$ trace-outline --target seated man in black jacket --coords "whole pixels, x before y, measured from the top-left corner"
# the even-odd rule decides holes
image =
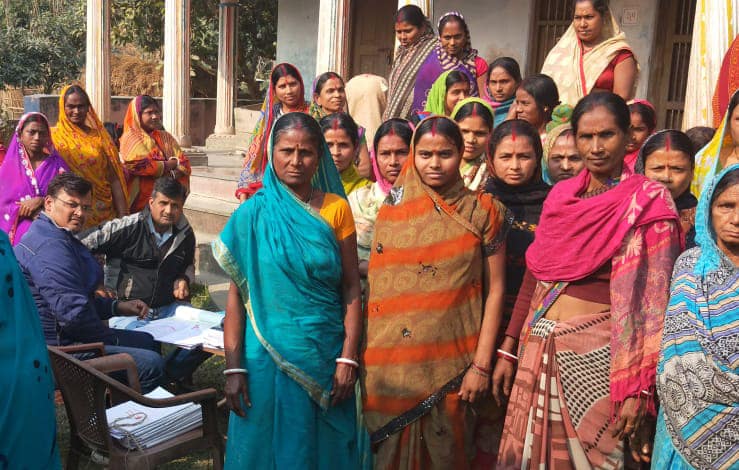
[[[188,305],[190,282],[194,275],[195,235],[186,218],[182,213],[186,190],[177,180],[164,176],[156,181],[148,206],[141,212],[107,222],[80,236],[80,241],[94,253],[122,259],[117,284],[117,295],[120,300],[138,299],[144,301],[150,308],[150,318],[162,318],[171,316],[178,305]],[[210,355],[200,350],[185,351],[177,349],[166,361],[165,372],[170,379],[175,380],[189,376]]]

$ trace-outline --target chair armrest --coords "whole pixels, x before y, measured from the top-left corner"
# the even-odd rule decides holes
[[[91,359],[84,362],[99,371],[108,374],[112,372],[125,371],[127,376],[127,380],[130,388],[138,392],[141,390],[136,365],[132,357],[126,353],[120,353]]]
[[[170,398],[154,399],[139,394],[138,396],[131,396],[132,400],[143,405],[156,408],[160,408],[184,404],[190,402],[200,403],[208,400],[212,400],[214,404],[217,396],[217,392],[213,387],[175,396]]]
[[[90,343],[76,344],[65,346],[58,346],[57,349],[68,354],[73,354],[89,352],[95,353],[95,357],[105,356],[105,352],[104,343],[100,342],[96,342],[94,343]]]

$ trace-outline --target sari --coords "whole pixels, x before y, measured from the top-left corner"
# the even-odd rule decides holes
[[[359,464],[357,445],[356,402],[352,397],[334,407],[330,405],[330,396],[336,365],[335,360],[341,353],[344,338],[341,255],[334,231],[318,212],[302,201],[278,179],[272,165],[268,164],[264,174],[263,187],[236,210],[213,245],[214,257],[239,289],[246,313],[243,365],[252,372],[247,376],[252,407],[247,409],[245,418],[230,414],[226,468],[357,468]],[[344,197],[343,188],[327,147],[323,142],[320,154],[320,163],[312,182],[315,188]],[[267,159],[271,161],[274,136],[270,136]]]
[[[415,110],[422,110],[423,106],[418,107],[414,105],[414,90],[419,72],[426,59],[433,51],[438,42],[431,26],[427,22],[425,29],[413,43],[406,46],[400,45],[396,51],[389,78],[389,87],[387,97],[387,104],[383,116],[383,121],[394,117],[410,120]],[[429,88],[432,81],[437,78],[438,74],[429,81]]]
[[[359,175],[355,164],[353,161],[351,165],[340,173],[340,178],[346,195],[350,194],[357,189],[371,185],[371,181]]]
[[[737,144],[732,137],[731,132],[730,116],[727,108],[724,112],[724,116],[718,129],[714,136],[708,144],[695,155],[695,172],[691,187],[691,192],[695,195],[700,196],[704,185],[713,180],[718,173],[723,169],[728,158],[732,153]],[[739,90],[735,90],[734,95],[739,94]]]
[[[545,203],[536,237],[526,256],[528,268],[538,281],[520,341],[519,366],[509,401],[504,431],[497,468],[622,468],[624,455],[623,443],[612,436],[611,425],[624,400],[633,397],[644,400],[648,413],[655,414],[655,375],[663,316],[667,304],[669,275],[680,248],[676,211],[666,187],[633,173],[625,165],[620,182],[606,191],[593,196],[585,195],[591,176],[587,170],[554,186]],[[571,282],[587,279],[610,263],[610,309],[577,316],[563,321],[553,321],[543,317]]]
[[[130,101],[124,120],[124,130],[121,140],[121,158],[129,175],[128,186],[130,213],[140,212],[147,204],[153,190],[155,180],[164,174],[166,162],[171,158],[176,158],[178,162],[177,170],[183,174],[176,179],[189,191],[189,179],[191,172],[190,162],[173,136],[163,129],[147,132],[141,127],[140,116],[142,112],[141,105],[141,95]]]
[[[695,219],[698,200],[691,192],[689,188],[674,200],[678,212],[681,232],[684,238],[684,244],[687,249],[695,247]],[[643,152],[644,145],[653,137],[665,131],[660,131],[647,138],[639,151],[637,156],[633,164],[634,170],[637,174],[645,174],[645,156]]]
[[[739,87],[739,34],[733,40],[723,59],[712,101],[713,128],[718,128],[721,122],[720,117],[725,109],[727,109],[731,96]]]
[[[444,95],[440,112],[438,112],[438,89],[435,96],[431,97],[431,90],[433,86],[445,72],[457,70],[465,74],[470,82],[470,93],[472,97],[478,95],[476,80],[476,67],[474,61],[476,50],[473,57],[467,56],[461,60],[446,53],[438,42],[419,69],[414,88],[411,112],[418,112],[425,110],[430,100],[434,100],[433,105],[437,114],[444,115],[446,114],[443,104],[445,100],[446,88],[443,82]]]
[[[367,342],[364,357],[365,370],[362,379],[365,418],[373,443],[377,445],[376,468],[468,468],[473,454],[474,421],[470,409],[457,395],[464,375],[473,358],[481,326],[483,310],[483,259],[496,252],[504,243],[508,224],[503,206],[487,194],[472,194],[460,180],[442,195],[424,184],[415,166],[413,157],[409,157],[377,218],[369,266],[370,297],[368,304]]]
[[[446,95],[447,93],[446,80],[451,70],[442,73],[433,83],[428,93],[427,100],[424,107],[425,117],[432,115],[447,116],[446,103]]]
[[[598,79],[614,58],[622,51],[633,51],[626,41],[625,37],[611,11],[609,10],[601,33],[604,40],[586,53],[576,33],[573,22],[561,38],[548,54],[543,65],[541,72],[551,77],[557,85],[561,102],[571,104],[575,104],[582,98],[591,92]],[[634,84],[635,88],[638,80]]]
[[[64,97],[69,86],[65,86],[61,91],[59,99],[59,116],[56,127],[51,129],[51,137],[57,150],[69,167],[71,171],[85,179],[93,185],[92,196],[93,201],[92,210],[87,216],[85,228],[91,228],[118,216],[114,207],[111,188],[108,176],[111,170],[119,180],[125,198],[128,198],[126,181],[123,168],[119,159],[119,152],[92,106],[89,107],[85,125],[90,130],[86,131],[69,121],[64,108]]]
[[[8,234],[11,245],[15,246],[20,240],[32,223],[32,219],[19,217],[20,201],[45,196],[48,185],[55,176],[70,169],[54,147],[50,138],[45,150],[46,158],[34,169],[20,141],[20,133],[27,118],[34,115],[41,116],[49,127],[44,115],[39,113],[27,113],[20,119],[9,145],[9,149],[3,162],[0,166],[0,179],[3,183],[3,189],[0,193],[0,229]]]
[[[268,165],[268,140],[271,135],[271,130],[277,118],[283,115],[282,104],[277,100],[271,78],[277,68],[286,64],[282,63],[274,67],[270,75],[269,86],[260,111],[260,116],[254,128],[244,161],[244,165],[238,183],[238,188],[235,194],[237,198],[243,193],[250,197],[262,187],[262,179]],[[305,92],[302,77],[299,76],[300,90],[299,94],[302,101],[295,109],[290,109],[286,112],[302,112],[310,115],[310,105],[304,101]]]
[[[471,160],[462,159],[460,166],[460,170],[465,186],[472,191],[476,191],[484,185],[489,176],[487,151]],[[451,114],[451,119],[456,121],[456,117],[460,109],[468,103],[478,103],[489,111],[492,116],[494,116],[494,111],[487,101],[481,98],[471,97],[460,101],[456,104]]]
[[[0,387],[2,398],[0,402],[0,427],[4,435],[0,442],[0,463],[4,469],[61,469],[56,432],[56,423],[54,397],[54,380],[35,302],[5,234],[0,232],[0,278],[3,284],[0,292],[0,343]]]
[[[731,165],[714,179],[701,196],[696,217],[697,247],[685,252],[676,262],[664,324],[661,352],[657,369],[657,388],[661,402],[652,468],[690,469],[694,468],[735,469],[739,467],[739,363],[739,268],[728,259],[717,245],[711,219],[711,201],[716,185],[731,171],[739,171],[739,165]]]
[[[383,122],[382,116],[387,105],[387,96],[388,84],[385,78],[369,74],[361,74],[352,78],[347,82],[345,87],[348,111],[358,125],[360,125],[366,129],[366,140],[370,148],[377,130]]]

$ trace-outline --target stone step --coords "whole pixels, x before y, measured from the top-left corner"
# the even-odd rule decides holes
[[[197,194],[230,202],[237,202],[234,195],[237,188],[237,184],[241,168],[208,168],[197,168],[193,169],[190,179],[190,190],[193,195]],[[213,202],[218,204],[218,200]]]

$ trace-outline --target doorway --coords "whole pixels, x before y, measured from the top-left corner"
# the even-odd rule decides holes
[[[356,75],[368,73],[388,78],[392,64],[395,42],[393,26],[393,19],[398,7],[398,0],[356,0],[351,2],[350,57],[347,80]]]

